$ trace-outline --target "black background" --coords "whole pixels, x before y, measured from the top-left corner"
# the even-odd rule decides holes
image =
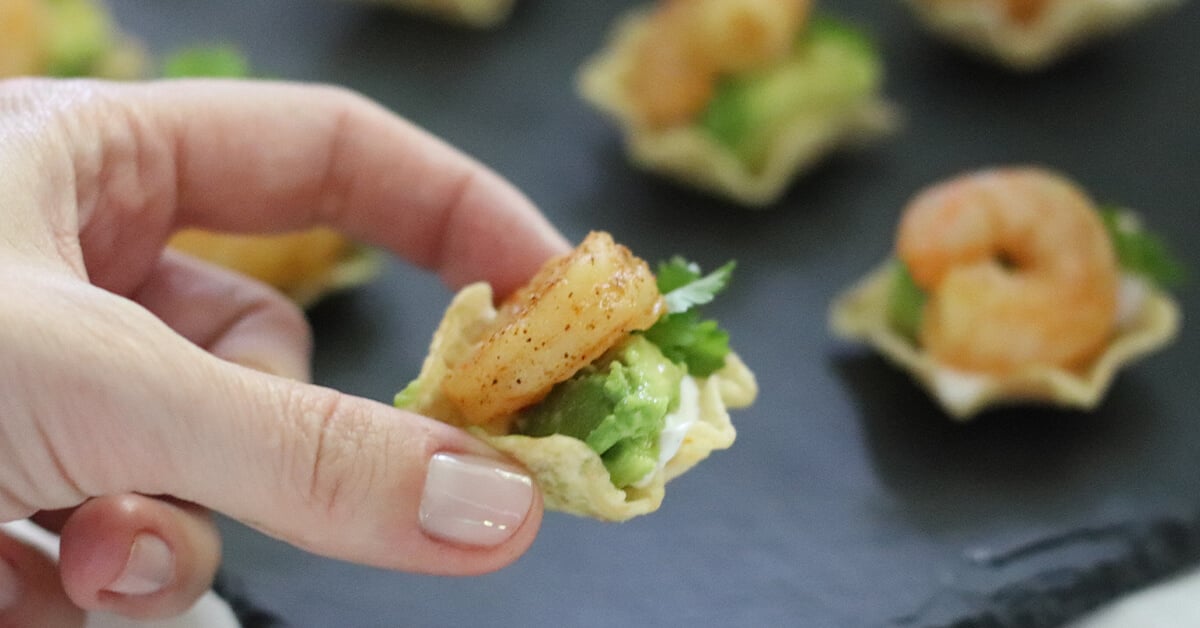
[[[158,54],[187,43],[229,41],[243,48],[258,72],[280,78],[333,82],[362,91],[470,153],[518,184],[573,241],[592,229],[606,229],[649,261],[681,253],[710,268],[734,257],[739,263],[733,287],[708,310],[732,332],[735,347],[758,375],[763,393],[754,407],[734,414],[740,440],[670,486],[661,511],[619,526],[549,514],[536,544],[516,565],[490,576],[461,579],[391,573],[311,556],[224,520],[226,573],[256,602],[297,626],[950,625],[1048,626],[1200,556],[1196,546],[1199,341],[1185,318],[1198,306],[1194,282],[1179,293],[1186,323],[1178,343],[1122,374],[1101,409],[1088,414],[1032,409],[995,412],[969,425],[952,424],[906,378],[866,350],[839,342],[826,331],[826,308],[836,292],[887,256],[899,208],[918,188],[974,167],[1017,162],[1046,163],[1075,177],[1099,200],[1138,208],[1196,273],[1200,171],[1200,54],[1196,45],[1200,8],[1195,2],[1036,75],[1017,75],[974,60],[926,38],[899,1],[829,0],[821,6],[871,30],[886,58],[889,96],[906,112],[903,131],[877,146],[833,157],[794,184],[785,198],[767,211],[749,211],[677,187],[627,166],[616,129],[577,98],[573,78],[580,63],[603,45],[612,20],[635,3],[626,1],[520,0],[511,21],[491,33],[459,29],[370,6],[331,1],[113,0],[119,22]],[[313,309],[317,382],[383,402],[415,374],[451,293],[427,274],[392,259],[378,281]]]

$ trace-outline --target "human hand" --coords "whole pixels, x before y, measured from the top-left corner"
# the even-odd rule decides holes
[[[325,223],[436,271],[451,287],[486,279],[503,295],[529,278],[546,258],[569,247],[521,194],[493,173],[367,100],[335,88],[243,82],[185,81],[142,85],[20,80],[0,83],[0,273],[6,293],[0,313],[0,522],[29,517],[62,532],[60,565],[0,534],[0,626],[70,625],[82,622],[82,609],[101,609],[136,617],[168,616],[185,610],[210,584],[219,560],[219,537],[204,508],[212,508],[311,552],[368,565],[440,574],[475,574],[500,568],[527,550],[541,521],[541,499],[525,474],[476,439],[448,425],[308,383],[309,333],[301,311],[263,285],[162,248],[170,232],[188,226],[230,231],[280,231]]]

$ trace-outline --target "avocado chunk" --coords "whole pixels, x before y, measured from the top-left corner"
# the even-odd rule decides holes
[[[800,36],[793,50],[786,59],[770,67],[722,79],[699,123],[716,141],[728,148],[751,169],[761,168],[766,158],[771,142],[784,126],[803,118],[809,118],[815,126],[824,124],[824,119],[852,107],[877,89],[882,79],[882,65],[878,54],[866,36],[848,25],[830,18],[823,17],[814,19]]]
[[[893,329],[898,333],[912,341],[917,339],[921,323],[926,295],[916,283],[907,267],[904,263],[897,261],[894,266],[888,301],[888,320]]]
[[[522,412],[516,423],[517,433],[536,437],[563,434],[583,441],[600,456],[616,488],[626,488],[654,470],[659,456],[659,439],[667,414],[678,405],[679,385],[685,371],[665,357],[656,345],[636,333],[570,379],[557,385],[544,400]]]
[[[52,15],[51,21],[53,25],[48,44],[48,74],[63,77],[89,76],[97,62],[115,46],[113,27],[108,15],[99,3],[83,0],[53,0],[46,3]]]

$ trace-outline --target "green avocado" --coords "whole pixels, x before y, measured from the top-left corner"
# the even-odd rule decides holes
[[[48,46],[49,50],[49,60],[48,74],[55,76],[71,77],[89,75],[97,62],[115,46],[112,25],[106,12],[98,3],[81,0],[52,0],[46,4],[51,11],[53,28]]]
[[[878,53],[865,35],[841,22],[825,17],[814,19],[801,36],[787,59],[768,68],[723,79],[700,121],[700,126],[752,168],[761,168],[771,141],[784,126],[802,116],[810,117],[818,125],[824,117],[853,106],[876,90],[882,79],[882,66]]]
[[[927,299],[926,295],[916,283],[906,265],[898,261],[894,265],[892,281],[889,292],[888,306],[888,319],[893,329],[900,334],[913,341],[917,339],[922,319],[924,306]]]
[[[635,483],[656,467],[659,454],[658,440],[668,413],[677,407],[680,382],[685,373],[683,369],[665,357],[658,347],[636,333],[570,379],[556,386],[542,402],[523,411],[515,425],[518,433],[536,437],[562,434],[582,440],[601,457],[616,487],[623,488]]]

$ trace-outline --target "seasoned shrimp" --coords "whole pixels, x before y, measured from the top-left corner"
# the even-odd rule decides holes
[[[1071,182],[1044,170],[1025,168],[992,170],[969,175],[935,186],[916,197],[906,209],[898,231],[897,254],[916,282],[929,295],[919,333],[920,342],[938,361],[966,370],[1003,373],[1034,364],[1070,368],[1079,366],[1102,350],[1115,327],[1118,269],[1112,244],[1091,200]]]
[[[471,424],[492,424],[509,420],[518,410],[543,398],[555,384],[566,380],[602,354],[628,332],[650,328],[666,310],[650,268],[625,247],[616,244],[608,234],[594,231],[572,253],[548,262],[525,288],[514,294],[500,307],[495,328],[466,361],[449,370],[442,389]]]
[[[40,74],[44,71],[50,27],[50,18],[46,8],[41,0],[0,0],[0,77]]]
[[[647,35],[642,41],[628,80],[629,93],[645,123],[658,127],[682,124],[694,119],[705,107],[711,98],[718,78],[724,73],[744,71],[765,65],[786,55],[809,12],[812,0],[666,0],[650,18]]]

